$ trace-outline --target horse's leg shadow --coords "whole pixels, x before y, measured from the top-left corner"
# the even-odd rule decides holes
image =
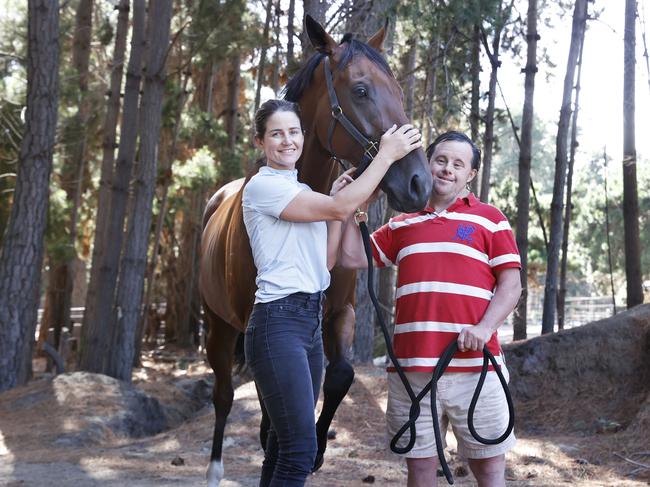
[[[312,472],[316,471],[322,466],[328,439],[328,431],[336,411],[349,389],[354,379],[354,370],[346,356],[352,345],[355,318],[352,306],[348,303],[343,309],[329,317],[323,324],[323,336],[325,353],[328,359],[329,363],[326,369],[323,387],[323,403],[322,410],[316,425],[318,448],[315,462]]]
[[[210,462],[206,476],[208,487],[218,487],[224,475],[222,452],[224,434],[227,418],[231,410],[234,394],[232,379],[232,369],[235,346],[239,332],[212,312],[208,307],[204,306],[206,319],[208,326],[208,333],[206,349],[208,360],[213,370],[215,377],[213,392],[213,403],[215,411],[215,421]]]

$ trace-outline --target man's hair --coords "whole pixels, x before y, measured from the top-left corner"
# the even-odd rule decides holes
[[[480,166],[481,158],[481,151],[471,139],[466,135],[464,133],[452,130],[441,134],[429,145],[426,151],[427,160],[430,160],[438,144],[449,141],[456,141],[468,143],[472,149],[473,156],[471,164],[472,168],[478,170]]]

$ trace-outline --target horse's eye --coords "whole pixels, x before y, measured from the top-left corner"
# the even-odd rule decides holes
[[[359,86],[354,89],[354,93],[357,97],[361,98],[369,96],[368,95],[368,93],[365,87]]]

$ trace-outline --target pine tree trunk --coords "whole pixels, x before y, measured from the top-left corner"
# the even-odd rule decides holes
[[[273,0],[267,0],[266,11],[266,17],[262,40],[263,42],[260,53],[260,60],[257,69],[258,70],[257,83],[254,107],[254,112],[256,112],[260,105],[261,89],[264,79],[266,64],[266,57],[269,41],[269,34],[272,15]]]
[[[289,75],[293,74],[295,61],[294,54],[294,40],[295,32],[294,28],[295,6],[295,0],[290,0],[287,15],[287,57],[286,70]]]
[[[517,199],[516,240],[521,260],[521,278],[522,294],[513,315],[513,340],[524,340],[527,336],[527,308],[528,286],[527,272],[528,268],[528,242],[529,208],[531,176],[532,142],[532,132],[534,120],[534,99],[535,75],[538,69],[536,64],[537,44],[539,37],[537,31],[537,0],[529,0],[527,18],[527,60],[525,70],[525,94],[522,119],[521,140],[519,159],[519,169]]]
[[[70,311],[74,277],[72,267],[76,254],[77,227],[78,211],[81,200],[83,172],[85,164],[86,128],[90,110],[90,104],[88,98],[88,71],[89,67],[93,4],[92,0],[81,0],[77,7],[73,40],[72,63],[75,69],[78,98],[77,112],[63,124],[63,165],[61,171],[61,185],[65,192],[70,211],[67,219],[68,237],[65,252],[57,256],[49,255],[48,260],[53,268],[51,273],[52,279],[48,282],[58,287],[46,292],[51,301],[48,328],[42,328],[46,334],[50,324],[54,329],[54,347],[58,347],[62,326],[70,326]]]
[[[280,37],[280,19],[282,12],[280,2],[280,0],[277,0],[274,10],[274,15],[273,19],[274,25],[274,55],[272,77],[271,82],[271,86],[276,97],[278,96],[280,89],[280,70],[281,66],[280,59],[281,44]]]
[[[114,312],[117,318],[112,341],[112,351],[109,362],[108,375],[130,383],[135,349],[134,340],[141,313],[142,298],[150,230],[152,205],[156,179],[157,161],[166,73],[165,61],[169,44],[172,9],[172,0],[157,0],[149,4],[148,15],[148,57],[146,65],[143,93],[139,114],[140,141],[139,150],[139,160],[135,169],[134,182],[133,208],[130,214],[124,252],[120,264],[119,284]]]
[[[414,115],[415,95],[415,71],[417,55],[417,44],[415,38],[411,38],[407,43],[409,47],[405,55],[403,66],[403,74],[402,76],[404,89],[405,111],[408,120],[413,120]]]
[[[0,257],[0,392],[27,382],[32,375],[31,360],[37,316],[43,255],[43,238],[45,229],[48,203],[48,189],[52,163],[57,117],[59,53],[59,6],[57,0],[28,0],[28,22],[27,89],[26,124],[22,142],[12,209]]]
[[[161,158],[162,162],[161,167],[162,178],[158,217],[156,222],[153,240],[153,248],[150,260],[147,266],[146,289],[142,308],[143,312],[139,320],[135,338],[134,367],[140,364],[139,358],[144,330],[147,329],[147,321],[151,315],[146,311],[150,310],[151,300],[155,281],[157,262],[160,246],[160,241],[166,213],[169,189],[172,179],[172,164],[175,159],[178,139],[181,127],[181,117],[187,97],[187,87],[189,80],[189,75],[185,74],[181,83],[179,99],[170,143],[165,156]]]
[[[484,35],[484,45],[490,61],[491,67],[491,73],[489,82],[488,97],[488,106],[485,115],[485,129],[483,143],[483,165],[480,184],[480,200],[483,202],[489,202],[490,177],[491,173],[491,165],[494,141],[494,119],[498,69],[500,65],[499,56],[501,28],[496,26],[492,43],[492,50],[488,49],[487,40]]]
[[[133,26],[130,55],[126,79],[119,148],[110,193],[110,211],[106,234],[111,236],[110,243],[97,261],[93,261],[93,269],[86,301],[82,331],[79,366],[81,370],[104,373],[107,369],[114,324],[112,311],[117,284],[118,269],[123,237],[124,220],[128,197],[129,184],[135,156],[138,128],[138,105],[142,68],[142,59],[145,46],[145,0],[133,0]]]
[[[96,224],[92,258],[92,266],[87,298],[85,315],[92,315],[92,311],[88,306],[91,296],[96,298],[100,267],[99,263],[104,258],[108,247],[115,244],[113,239],[108,237],[108,224],[110,213],[111,185],[114,170],[116,142],[116,129],[120,111],[121,91],[129,20],[130,0],[122,0],[116,8],[119,10],[116,33],[106,111],[103,128],[103,149],[98,196],[98,206],[95,220]]]
[[[571,101],[576,68],[580,47],[585,31],[588,0],[576,0],[573,18],[572,34],[564,82],[562,103],[556,140],[556,159],[553,196],[551,206],[551,223],[547,261],[547,270],[545,286],[542,323],[542,334],[553,332],[555,321],[555,313],[557,301],[559,255],[562,237],[562,211],[567,165],[567,146],[568,132],[571,114]]]
[[[623,109],[624,113],[623,128],[623,205],[625,253],[625,265],[627,289],[627,305],[628,309],[643,302],[642,273],[640,254],[639,211],[636,169],[635,124],[635,26],[636,0],[625,0],[624,63],[624,90]]]
[[[236,148],[238,131],[238,123],[239,101],[240,90],[241,70],[241,55],[238,53],[231,58],[231,76],[228,85],[228,99],[226,111],[226,129],[228,136],[228,147],[229,151],[234,152]]]
[[[194,271],[197,258],[197,246],[201,232],[201,224],[202,202],[204,198],[204,192],[199,190],[192,190],[189,195],[189,202],[187,210],[183,215],[183,222],[181,228],[181,249],[179,253],[178,267],[180,274],[176,283],[180,306],[176,313],[179,318],[176,329],[176,343],[181,347],[190,347],[194,344],[193,324],[194,320],[193,311],[193,291],[197,289],[195,283],[198,277]]]
[[[577,74],[575,90],[574,112],[573,110],[571,133],[570,155],[568,163],[566,200],[561,253],[560,274],[559,288],[557,309],[558,315],[558,329],[561,330],[565,328],[565,302],[567,290],[566,285],[566,279],[568,260],[568,248],[570,228],[573,205],[572,204],[572,189],[573,171],[575,159],[575,153],[578,146],[577,137],[577,132],[578,128],[577,123],[579,111],[579,101],[582,61],[582,57],[584,36],[580,48],[577,70]]]
[[[471,88],[470,132],[472,141],[477,143],[479,139],[480,117],[480,110],[479,106],[480,96],[480,70],[481,72],[480,58],[481,34],[479,25],[474,25],[473,30],[473,34],[471,48],[471,71],[470,69],[472,83]],[[478,194],[478,183],[480,178],[476,177],[470,183],[471,192]]]

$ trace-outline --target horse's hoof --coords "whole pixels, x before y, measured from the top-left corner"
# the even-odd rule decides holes
[[[324,461],[324,454],[322,453],[317,453],[317,454],[314,465],[312,469],[312,473],[314,473],[318,470],[319,470],[322,465]]]

